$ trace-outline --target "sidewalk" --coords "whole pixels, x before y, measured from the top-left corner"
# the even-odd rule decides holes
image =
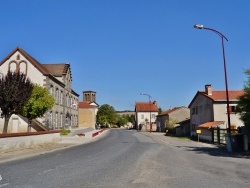
[[[83,133],[87,135],[92,135],[90,136],[83,136],[83,134],[79,136],[78,135],[73,133],[73,134],[65,136],[61,136],[61,141],[60,141],[56,143],[49,144],[45,144],[38,146],[30,148],[19,150],[12,151],[10,152],[0,153],[0,164],[3,163],[15,160],[18,160],[26,158],[44,154],[60,150],[69,148],[75,146],[88,143],[93,142],[101,138],[101,137],[106,135],[108,131],[106,130],[93,130]]]
[[[213,144],[195,141],[188,139],[184,139],[176,137],[166,136],[166,134],[165,133],[151,132],[152,133],[146,132],[140,132],[143,134],[151,137],[158,142],[159,142],[163,144],[178,148],[187,151],[193,151],[199,154],[206,154],[218,157],[225,157],[242,158],[246,158],[250,159],[250,153],[249,151],[235,152],[229,152],[223,147],[218,146]]]

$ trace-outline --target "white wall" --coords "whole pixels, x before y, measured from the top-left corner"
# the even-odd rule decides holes
[[[150,112],[138,112],[137,115],[137,119],[138,117],[137,121],[138,125],[141,124],[145,124],[145,119],[147,118],[149,124],[150,120]],[[156,120],[156,116],[158,115],[158,112],[151,112],[151,122],[155,122]],[[141,115],[144,115],[144,117],[142,120]],[[155,117],[155,118],[152,118],[153,114]]]
[[[22,149],[29,148],[45,144],[54,143],[55,143],[61,140],[60,133],[53,133],[51,134],[46,134],[27,136],[13,137],[1,138],[0,141],[0,153],[2,152],[6,152],[18,150]]]
[[[228,123],[226,122],[228,122],[227,111],[227,105],[225,104],[215,104],[214,107],[214,121],[225,121],[225,127],[223,128],[226,128]],[[239,119],[240,117],[239,115],[235,113],[231,113],[230,115],[230,119],[231,125],[236,125],[236,127],[242,126],[244,125],[242,121]]]
[[[10,119],[8,125],[8,131],[6,132],[10,133],[25,132],[29,131],[28,130],[28,126],[27,122],[28,122],[27,118],[24,118],[17,115],[13,114]],[[2,133],[4,125],[4,118],[0,118],[0,133]],[[31,130],[31,132],[34,132],[35,131],[32,127]]]
[[[0,68],[1,68],[1,73],[6,74],[8,71],[9,66],[9,62],[15,61],[17,62],[26,61],[27,63],[28,68],[27,75],[30,80],[32,80],[33,83],[36,83],[42,86],[43,86],[45,77],[42,73],[38,71],[36,67],[35,67],[23,56],[18,52],[17,51],[14,55],[9,58],[6,62],[2,64]],[[21,56],[20,57],[20,60],[16,60],[17,55]]]

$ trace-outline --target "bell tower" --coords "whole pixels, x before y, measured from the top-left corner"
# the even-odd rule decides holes
[[[83,91],[83,101],[90,102],[88,103],[95,102],[96,104],[96,92],[92,91]]]

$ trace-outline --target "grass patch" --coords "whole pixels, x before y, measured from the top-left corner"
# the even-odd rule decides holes
[[[61,129],[60,135],[67,135],[72,131],[63,129],[62,131]]]
[[[190,137],[185,136],[187,137],[184,136],[180,136],[170,135],[166,135],[173,138],[176,138],[182,140],[190,140]]]

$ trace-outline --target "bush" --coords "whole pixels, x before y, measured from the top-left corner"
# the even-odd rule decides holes
[[[62,131],[61,129],[60,135],[67,135],[72,131],[63,129]]]
[[[118,126],[116,125],[111,125],[111,128],[118,128]]]

